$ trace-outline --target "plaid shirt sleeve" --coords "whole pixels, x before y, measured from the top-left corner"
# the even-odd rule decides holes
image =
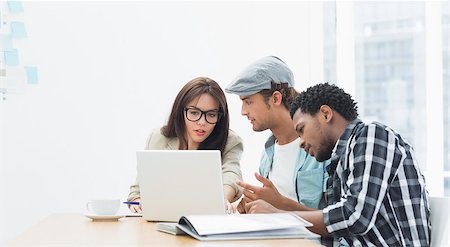
[[[325,225],[333,237],[345,237],[351,244],[374,245],[426,245],[429,241],[427,226],[427,215],[423,207],[427,201],[423,178],[411,153],[410,146],[400,136],[390,129],[380,124],[361,124],[361,127],[354,132],[345,143],[345,151],[339,159],[333,179],[333,192],[339,196],[323,210]],[[399,215],[398,212],[407,212]]]

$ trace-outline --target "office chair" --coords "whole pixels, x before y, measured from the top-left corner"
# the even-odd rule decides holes
[[[450,206],[450,197],[429,197],[429,202],[431,213],[430,211],[431,217],[431,247],[446,247],[450,246],[449,238],[450,232],[450,218],[449,214]]]

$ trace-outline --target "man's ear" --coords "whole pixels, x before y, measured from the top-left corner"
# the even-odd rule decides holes
[[[333,117],[333,110],[327,105],[323,105],[319,108],[319,112],[318,112],[320,120],[325,122],[329,123]]]
[[[281,105],[282,103],[282,97],[283,97],[281,93],[278,91],[274,91],[276,92],[273,92],[272,96],[273,104],[276,105]]]

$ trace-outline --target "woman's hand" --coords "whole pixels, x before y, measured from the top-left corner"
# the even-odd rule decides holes
[[[237,213],[236,212],[236,208],[226,199],[225,198],[226,204],[226,210],[227,214]]]
[[[222,187],[224,187],[225,205],[226,211],[228,214],[235,213],[236,213],[236,207],[229,201],[232,201],[236,194],[236,192],[233,187],[232,187],[229,185],[225,185]]]
[[[138,205],[128,205],[131,212],[134,213],[142,213],[142,208],[140,204]],[[140,198],[136,198],[138,199],[134,199],[133,202],[140,202]]]

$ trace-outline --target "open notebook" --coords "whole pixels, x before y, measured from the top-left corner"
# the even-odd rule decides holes
[[[253,239],[295,238],[320,238],[320,236],[309,231],[306,227],[313,225],[311,223],[295,215],[287,213],[279,213],[275,214],[243,214],[221,215],[193,215],[181,217],[178,223],[158,223],[156,226],[157,230],[177,235],[183,235],[187,234],[199,240],[230,240]]]

